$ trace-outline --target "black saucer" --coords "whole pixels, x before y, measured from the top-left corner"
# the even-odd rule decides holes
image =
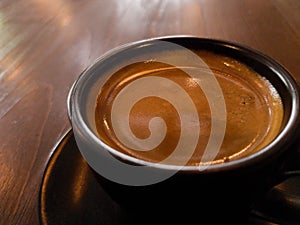
[[[39,207],[39,216],[41,225],[124,225],[129,223],[126,213],[108,196],[94,176],[91,170],[82,157],[76,145],[72,130],[70,130],[58,144],[49,162],[44,175],[40,190]],[[300,224],[300,179],[295,177],[279,185],[272,189],[257,207],[249,216],[248,225],[269,225],[280,224],[293,225]]]

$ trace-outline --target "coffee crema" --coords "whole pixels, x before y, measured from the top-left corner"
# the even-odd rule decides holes
[[[280,132],[284,112],[282,102],[279,94],[269,81],[244,64],[230,57],[207,51],[194,51],[207,65],[217,80],[224,96],[215,96],[224,99],[226,107],[226,127],[225,134],[220,136],[222,144],[213,160],[203,161],[202,157],[205,151],[212,133],[212,120],[218,120],[218,118],[212,118],[211,108],[206,96],[196,79],[190,76],[187,72],[202,74],[205,80],[206,67],[182,66],[177,67],[153,60],[135,63],[122,68],[110,76],[99,92],[95,108],[95,121],[98,134],[100,139],[113,148],[128,155],[150,162],[160,162],[172,155],[173,151],[180,146],[182,152],[172,157],[169,164],[195,166],[203,164],[217,164],[245,157],[258,151],[270,143]],[[193,153],[187,162],[184,156],[185,149],[190,147],[194,145]],[[219,134],[215,131],[214,137],[218,138]],[[190,144],[192,140],[197,140],[195,144]]]

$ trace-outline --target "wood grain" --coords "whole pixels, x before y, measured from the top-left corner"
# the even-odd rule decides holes
[[[260,51],[274,58],[288,69],[295,78],[300,79],[300,2],[296,0],[223,0],[108,0],[1,0],[0,5],[0,194],[0,224],[7,225],[34,225],[38,224],[38,192],[46,164],[57,142],[70,127],[66,110],[66,100],[69,88],[82,71],[98,57],[113,47],[129,42],[146,38],[166,35],[185,34],[228,40],[244,44]]]

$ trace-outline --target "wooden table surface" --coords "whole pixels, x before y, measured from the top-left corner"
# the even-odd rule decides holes
[[[34,225],[39,224],[38,213],[38,195],[43,173],[55,146],[63,135],[71,128],[67,115],[66,101],[68,92],[72,84],[82,71],[98,57],[110,49],[121,44],[146,38],[168,35],[187,34],[227,40],[244,44],[263,52],[272,57],[288,69],[295,78],[300,79],[300,0],[131,0],[1,0],[0,5],[0,225]]]

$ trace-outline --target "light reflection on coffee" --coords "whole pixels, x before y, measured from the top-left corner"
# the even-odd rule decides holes
[[[195,79],[189,76],[185,71],[191,71],[204,74],[206,69],[195,67],[178,67],[151,60],[146,62],[140,62],[124,67],[111,76],[99,91],[95,112],[96,127],[100,138],[110,146],[126,154],[151,162],[160,162],[171,154],[177,146],[189,146],[191,137],[198,136],[194,153],[187,165],[199,165],[211,134],[211,120],[219,118],[211,118],[211,110],[205,95]],[[204,162],[213,164],[244,157],[257,151],[270,143],[280,131],[283,115],[283,106],[279,95],[270,82],[243,64],[229,57],[206,51],[195,51],[209,67],[216,77],[223,92],[227,112],[226,131],[222,146],[214,161]],[[172,164],[181,165],[182,159],[178,154],[173,160]],[[144,92],[151,93],[140,99],[137,95]],[[188,118],[189,124],[183,124],[184,118]],[[152,92],[147,92],[147,87],[151,87]],[[179,106],[182,110],[178,111]]]

